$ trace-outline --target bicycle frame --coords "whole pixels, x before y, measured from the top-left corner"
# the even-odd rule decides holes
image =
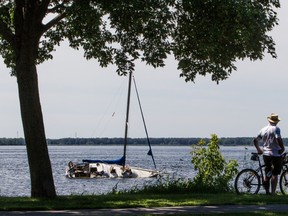
[[[257,159],[258,163],[258,168],[254,170],[258,173],[260,173],[261,185],[263,185],[264,177],[264,173],[263,168],[265,168],[265,164],[262,164],[259,156],[258,153],[251,153],[253,158],[253,156]]]

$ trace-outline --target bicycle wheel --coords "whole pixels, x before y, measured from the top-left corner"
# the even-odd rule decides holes
[[[256,171],[252,169],[244,169],[238,173],[235,179],[234,186],[235,190],[237,194],[256,194],[259,192],[260,186],[260,177]]]
[[[280,177],[280,181],[279,183],[280,185],[280,189],[283,195],[287,195],[288,193],[288,171],[285,171],[284,173],[283,171]]]

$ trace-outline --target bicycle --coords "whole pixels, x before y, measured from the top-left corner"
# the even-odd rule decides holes
[[[256,161],[258,161],[258,167],[257,169],[247,168],[244,169],[239,172],[236,177],[234,183],[234,187],[237,194],[257,194],[259,191],[261,186],[263,186],[264,175],[264,171],[265,165],[261,163],[260,156],[256,153],[252,153],[251,160]],[[280,176],[279,185],[282,194],[284,195],[288,194],[288,157],[287,153],[285,153],[281,156],[283,161],[282,164],[282,168]]]

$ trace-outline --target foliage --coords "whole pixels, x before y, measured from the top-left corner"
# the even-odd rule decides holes
[[[29,31],[28,36],[37,40],[33,48],[37,54],[35,63],[39,64],[53,57],[52,53],[63,40],[69,41],[70,47],[77,49],[83,48],[85,58],[90,59],[97,59],[103,68],[112,63],[118,66],[117,72],[122,75],[134,70],[136,59],[141,60],[154,67],[161,67],[165,65],[164,60],[172,53],[178,62],[178,68],[181,72],[180,76],[184,77],[186,81],[194,81],[197,74],[204,76],[211,73],[213,80],[217,82],[226,79],[236,67],[234,63],[238,59],[248,58],[252,60],[262,59],[265,51],[276,57],[274,40],[267,34],[277,23],[277,15],[274,9],[280,6],[279,0],[260,1],[248,0],[239,0],[235,1],[225,0],[199,0],[189,1],[163,0],[145,1],[140,0],[126,1],[97,0],[83,1],[30,1],[26,4],[20,1],[13,2],[9,0],[0,1],[0,53],[8,67],[15,69],[17,49],[21,45],[16,38]]]
[[[192,159],[191,161],[194,165],[194,167],[198,172],[193,180],[197,187],[198,185],[199,190],[212,191],[218,190],[223,192],[231,190],[231,185],[229,184],[232,179],[237,172],[237,165],[238,167],[237,161],[231,160],[227,163],[224,158],[221,154],[219,148],[219,140],[217,136],[213,134],[210,141],[206,147],[206,143],[204,140],[200,140],[198,144],[193,146],[192,155]]]
[[[274,58],[276,56],[272,38],[267,35],[263,35],[263,31],[270,31],[277,21],[276,14],[270,6],[279,6],[279,1],[245,1],[215,0],[211,1],[205,0],[198,0],[194,1],[183,1],[178,10],[179,15],[175,38],[177,46],[175,50],[176,59],[179,60],[178,68],[182,70],[181,76],[185,77],[187,81],[194,80],[197,73],[204,76],[212,71],[212,80],[217,81],[226,79],[236,67],[233,63],[236,58],[242,59],[247,57],[253,60],[263,58],[263,53],[259,52],[262,48],[266,49]]]

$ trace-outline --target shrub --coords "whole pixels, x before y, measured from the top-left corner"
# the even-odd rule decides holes
[[[206,148],[206,143],[204,140],[200,140],[198,144],[192,146],[192,152],[191,150],[192,158],[191,162],[193,163],[194,167],[198,172],[193,180],[194,190],[198,192],[226,192],[231,191],[232,188],[230,183],[233,178],[237,172],[238,165],[236,160],[231,160],[227,163],[224,158],[221,154],[219,144],[218,146],[219,141],[218,137],[213,133],[211,139]]]

